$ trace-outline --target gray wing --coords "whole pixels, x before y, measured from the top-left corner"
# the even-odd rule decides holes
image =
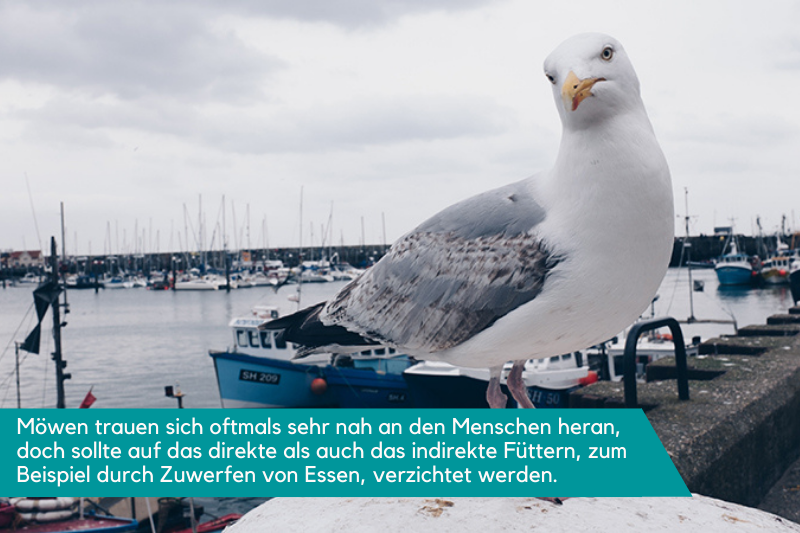
[[[547,275],[560,260],[532,230],[545,218],[545,211],[519,182],[465,200],[442,211],[399,240],[378,263],[345,288],[326,306],[323,322],[329,325],[339,325],[368,338],[418,352],[434,353],[458,345],[486,328],[505,314],[536,297],[542,289]]]

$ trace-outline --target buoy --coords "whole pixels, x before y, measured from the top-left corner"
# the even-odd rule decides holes
[[[580,385],[588,385],[594,383],[598,381],[598,375],[596,371],[589,370],[586,376],[578,379]]]
[[[318,396],[324,394],[327,390],[327,381],[323,378],[319,377],[314,379],[313,379],[310,385],[310,388],[313,394],[318,395]]]

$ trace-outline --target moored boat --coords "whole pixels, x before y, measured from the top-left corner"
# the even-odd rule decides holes
[[[747,255],[739,252],[736,240],[734,236],[730,236],[726,247],[731,251],[718,258],[715,269],[719,282],[720,286],[732,286],[749,285],[753,282],[758,273]]]
[[[85,513],[83,504],[86,500],[79,498],[62,498],[10,498],[8,504],[0,508],[3,517],[11,517],[11,522],[2,527],[13,527],[15,532],[38,533],[61,533],[75,531],[101,533],[112,533],[136,530],[138,525],[136,519],[96,514],[93,510]]]
[[[795,259],[790,268],[790,274],[789,274],[791,294],[795,303],[796,304],[800,303],[800,258]]]
[[[403,371],[416,362],[405,356],[398,356],[387,358],[354,359],[348,356],[336,358],[335,364],[325,366],[324,378],[336,397],[338,407],[347,408],[361,408],[366,407],[377,408],[412,407],[414,406]]]
[[[763,264],[761,271],[761,276],[765,284],[774,285],[785,284],[789,283],[789,277],[790,269],[793,259],[792,254],[785,245],[770,256]]]
[[[415,407],[450,408],[487,408],[486,391],[490,376],[489,369],[482,369],[459,367],[436,361],[425,361],[407,369],[404,374]],[[568,407],[568,398],[570,393],[580,387],[597,380],[597,374],[589,369],[588,365],[580,354],[565,354],[545,359],[533,359],[526,362],[522,377],[527,389],[528,396],[536,408],[559,408]],[[506,408],[516,407],[516,403],[509,393],[505,384],[511,365],[507,364],[501,377],[501,390],[508,396]]]
[[[210,351],[214,364],[222,407],[227,408],[292,407],[329,407],[337,405],[335,395],[317,380],[323,378],[323,369],[331,360],[331,354],[322,354],[308,357],[302,363],[293,361],[295,350],[293,345],[284,341],[280,331],[259,330],[258,325],[269,319],[279,318],[278,308],[269,306],[261,306],[253,309],[252,315],[233,319],[229,324],[233,334],[233,347],[223,351]]]

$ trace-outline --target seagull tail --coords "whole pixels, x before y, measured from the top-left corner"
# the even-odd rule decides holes
[[[332,352],[341,353],[349,353],[361,347],[379,344],[339,325],[325,325],[320,319],[320,314],[325,305],[324,302],[289,315],[262,323],[257,327],[261,330],[283,330],[280,334],[282,340],[294,343],[298,347],[295,358],[301,358],[316,353]],[[343,351],[343,347],[349,348]]]

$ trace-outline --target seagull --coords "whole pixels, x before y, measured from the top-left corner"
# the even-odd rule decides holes
[[[448,207],[399,239],[378,263],[340,290],[332,299],[259,326],[263,329],[284,329],[284,338],[302,346],[297,356],[320,352],[351,353],[369,345],[391,346],[418,359],[443,361],[454,365],[491,369],[486,402],[493,408],[505,407],[507,398],[499,386],[504,363],[514,361],[506,383],[518,406],[532,408],[522,377],[525,361],[573,352],[603,342],[634,322],[649,305],[666,272],[673,247],[673,196],[669,169],[641,100],[639,80],[621,43],[607,35],[593,33],[574,36],[557,47],[544,61],[544,74],[551,86],[562,125],[562,137],[553,167],[523,180],[496,188]]]

